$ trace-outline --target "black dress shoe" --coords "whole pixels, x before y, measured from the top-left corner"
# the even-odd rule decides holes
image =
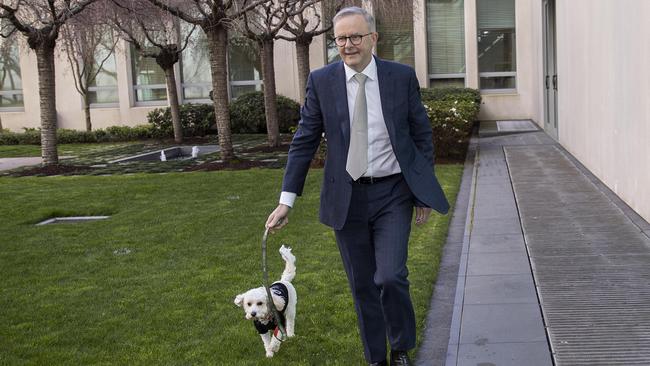
[[[406,351],[392,351],[391,353],[391,357],[390,366],[412,366],[412,364]]]
[[[384,360],[380,362],[371,363],[368,365],[373,366],[388,366],[388,364],[386,360]]]

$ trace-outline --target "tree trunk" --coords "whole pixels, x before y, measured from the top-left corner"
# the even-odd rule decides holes
[[[307,81],[310,71],[310,61],[309,52],[310,42],[306,42],[296,41],[296,54],[298,70],[299,86],[299,93],[300,91],[299,100],[301,105],[305,102],[306,85]]]
[[[2,120],[1,115],[0,117],[0,133],[1,133],[3,129]]]
[[[277,100],[275,80],[274,61],[274,40],[265,40],[260,43],[262,59],[262,74],[264,90],[264,100],[268,142],[270,147],[278,147],[280,142],[279,135],[279,126],[277,106]]]
[[[207,36],[210,54],[210,60],[213,94],[213,103],[219,139],[220,150],[221,159],[228,162],[234,158],[229,112],[228,80],[227,65],[227,50],[228,38],[227,31],[221,22],[219,24],[203,29]]]
[[[179,144],[183,142],[183,132],[180,117],[179,101],[175,78],[175,74],[172,63],[172,67],[166,67],[164,70],[166,78],[167,94],[171,112],[175,143]]]
[[[43,162],[46,166],[58,164],[57,139],[57,116],[55,94],[55,78],[54,55],[54,44],[48,47],[47,42],[45,42],[35,49],[37,61],[40,106],[41,126],[41,147]]]
[[[90,111],[90,105],[89,98],[87,90],[83,95],[83,105],[85,118],[86,126],[86,131],[92,131],[92,127]]]

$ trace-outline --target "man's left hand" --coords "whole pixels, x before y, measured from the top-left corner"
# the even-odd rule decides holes
[[[421,225],[427,222],[430,215],[432,211],[432,209],[428,207],[416,207],[416,219],[415,221],[416,225]]]

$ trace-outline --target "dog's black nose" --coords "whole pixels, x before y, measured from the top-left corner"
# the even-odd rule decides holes
[[[251,316],[254,317],[256,316],[256,312],[251,312]]]

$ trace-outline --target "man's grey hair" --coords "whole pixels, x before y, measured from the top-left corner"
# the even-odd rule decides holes
[[[342,9],[333,17],[332,21],[334,25],[341,19],[345,17],[355,15],[359,15],[363,16],[367,23],[369,28],[370,32],[375,32],[376,30],[374,17],[369,13],[365,10],[359,7],[354,6],[352,7],[346,7]]]

